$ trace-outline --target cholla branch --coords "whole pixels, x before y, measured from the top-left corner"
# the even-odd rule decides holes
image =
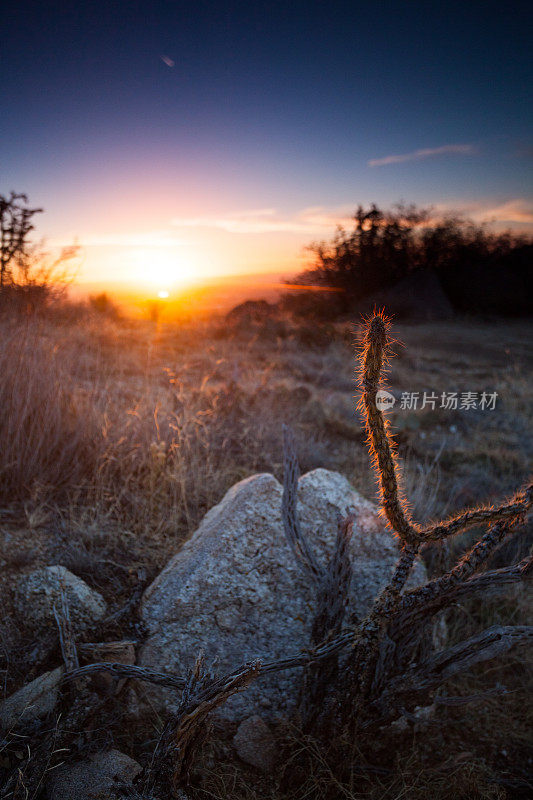
[[[424,586],[406,593],[402,598],[399,605],[398,611],[410,610],[429,603],[439,596],[445,594],[461,583],[467,580],[483,566],[494,551],[505,539],[516,525],[523,522],[523,515],[519,515],[505,523],[498,523],[491,528],[483,536],[461,559],[454,568],[442,576],[431,581]]]
[[[154,753],[148,779],[152,785],[146,785],[145,789],[159,788],[166,791],[169,787],[177,798],[180,787],[187,784],[194,757],[204,742],[209,732],[208,717],[211,712],[225,703],[232,695],[248,686],[259,672],[259,662],[245,665],[239,670],[221,679],[214,679],[204,673],[203,658],[199,656],[194,668],[186,680],[179,708],[174,718],[167,723]]]
[[[358,685],[360,694],[365,694],[373,680],[373,674],[378,667],[379,651],[379,638],[396,609],[403,589],[412,569],[419,550],[419,545],[410,543],[404,543],[400,556],[390,581],[376,599],[371,610],[359,628],[355,633],[352,652],[349,661],[349,673],[351,682]]]
[[[380,594],[375,601],[371,610],[355,634],[352,652],[350,657],[348,674],[350,682],[358,687],[358,692],[362,695],[366,694],[375,678],[374,674],[379,668],[378,662],[380,658],[379,643],[380,638],[398,605],[401,593],[410,574],[419,549],[418,545],[405,542],[402,548],[400,556],[390,581]],[[383,660],[383,651],[380,659]]]
[[[395,643],[395,648],[388,665],[388,674],[400,674],[411,662],[420,638],[435,615],[466,599],[471,599],[479,595],[487,596],[501,593],[522,582],[530,581],[533,577],[533,558],[529,558],[513,566],[481,573],[463,582],[450,586],[447,591],[440,592],[424,602],[414,606],[400,603],[388,627],[388,634]],[[387,676],[382,676],[382,686]]]
[[[311,630],[311,643],[312,647],[334,639],[341,633],[352,575],[352,564],[349,552],[349,545],[353,534],[354,514],[339,519],[336,542],[334,552],[330,561],[318,595],[317,610]],[[338,659],[330,657],[325,663],[310,663],[305,670],[302,683],[300,709],[306,728],[317,724],[319,717],[326,717],[323,706],[329,689],[334,685],[338,669]]]
[[[379,389],[382,371],[388,357],[389,340],[388,335],[390,324],[388,319],[381,312],[372,318],[366,328],[361,355],[361,371],[362,391],[360,406],[364,410],[370,450],[373,456],[380,485],[382,509],[392,528],[404,542],[416,542],[419,538],[419,529],[412,521],[400,491],[394,443],[390,434],[388,422],[376,405],[376,395]]]
[[[497,594],[520,582],[530,582],[533,578],[533,558],[530,557],[515,565],[495,570],[483,572],[463,582],[450,584],[447,589],[433,594],[423,601],[419,602],[418,591],[422,591],[427,587],[421,587],[421,590],[413,590],[413,599],[417,602],[409,602],[407,594],[399,604],[391,623],[395,629],[400,629],[407,633],[423,620],[427,620],[444,609],[459,602],[465,598],[471,598],[481,594],[488,596]]]
[[[68,603],[66,597],[64,585],[60,585],[60,604],[59,609],[54,603],[53,610],[54,616],[58,629],[61,650],[66,670],[69,671],[79,668],[79,663]]]
[[[533,506],[533,485],[531,483],[513,497],[506,501],[498,507],[486,506],[468,510],[458,515],[424,529],[420,535],[422,540],[439,540],[477,526],[500,523],[520,517]]]
[[[298,480],[300,475],[294,438],[291,430],[287,425],[283,425],[284,474],[282,504],[282,516],[284,532],[298,563],[303,570],[316,581],[323,579],[324,571],[318,562],[312,549],[301,529],[297,509]]]
[[[466,581],[479,570],[510,529],[521,522],[533,503],[533,489],[531,485],[497,508],[489,506],[469,510],[447,520],[422,528],[411,519],[407,509],[407,503],[399,488],[399,473],[394,444],[388,424],[377,404],[377,396],[384,367],[387,363],[390,340],[388,336],[389,320],[381,313],[377,313],[367,322],[360,359],[360,375],[362,390],[360,405],[365,414],[368,441],[381,491],[381,502],[383,513],[403,543],[399,561],[390,582],[381,593],[367,617],[355,632],[348,673],[353,692],[361,698],[369,694],[387,678],[385,664],[390,668],[400,657],[396,646],[387,633],[393,619],[398,623],[406,609],[418,607],[428,609],[432,600],[441,595],[445,597],[458,585]],[[402,597],[402,592],[408,579],[422,542],[442,539],[479,524],[495,525],[449,573],[424,587]],[[404,634],[401,660],[408,663],[422,639],[424,631],[421,624]]]
[[[324,577],[319,595],[318,605],[311,633],[311,644],[315,646],[326,640],[333,638],[341,629],[344,617],[352,575],[352,564],[349,552],[349,547],[353,534],[354,514],[349,514],[346,518],[339,518],[335,548]]]
[[[404,674],[389,683],[378,699],[373,703],[373,707],[379,714],[378,718],[367,723],[364,727],[384,724],[397,716],[399,708],[406,709],[425,703],[431,693],[448,680],[463,672],[469,671],[475,665],[503,654],[514,648],[529,645],[533,642],[533,626],[494,626],[446,650],[439,652],[422,663],[413,667]]]
[[[175,676],[170,673],[153,670],[134,665],[110,662],[99,662],[83,666],[65,673],[62,681],[69,681],[103,672],[107,672],[118,678],[130,678],[148,682],[156,685],[173,689],[180,691],[184,689],[187,681],[184,677]]]
[[[422,528],[412,521],[407,510],[407,504],[399,489],[399,472],[394,445],[387,421],[376,405],[376,395],[379,389],[383,370],[388,358],[387,354],[390,344],[388,333],[390,322],[382,313],[377,313],[367,324],[360,359],[362,392],[360,407],[364,410],[369,444],[381,490],[381,502],[383,511],[393,529],[403,541],[415,545],[426,541],[443,539],[473,527],[507,521],[525,513],[533,506],[533,487],[531,483],[512,498],[497,507],[485,506],[467,510],[446,520]]]

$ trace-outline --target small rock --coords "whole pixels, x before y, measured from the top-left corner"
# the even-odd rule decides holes
[[[391,723],[391,728],[396,731],[402,733],[407,731],[411,728],[416,733],[420,733],[427,729],[428,725],[435,716],[436,705],[434,703],[424,706],[416,706],[412,712],[408,715],[400,717]]]
[[[126,795],[120,791],[120,785],[131,786],[135,777],[142,771],[142,767],[133,759],[117,750],[99,752],[81,761],[65,765],[57,769],[53,774],[47,785],[48,797],[52,800],[95,800],[99,798],[107,800],[118,800]]]
[[[0,727],[6,731],[21,723],[26,723],[43,717],[52,711],[58,699],[60,684],[64,668],[60,667],[52,671],[43,674],[17,691],[3,702],[0,706]]]
[[[274,769],[277,758],[277,750],[275,740],[269,728],[260,716],[254,715],[243,721],[239,726],[236,734],[232,740],[239,757],[242,761],[255,767],[261,771],[268,774]]]
[[[85,630],[101,619],[106,611],[106,604],[102,596],[73,574],[63,566],[49,566],[32,572],[22,577],[17,590],[15,605],[20,614],[34,627],[43,627],[54,621],[54,605],[60,607],[62,587],[68,603],[71,621],[76,631]]]

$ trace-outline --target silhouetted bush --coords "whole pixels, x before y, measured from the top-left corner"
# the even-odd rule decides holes
[[[104,315],[113,319],[118,319],[119,315],[118,309],[114,301],[104,292],[99,294],[89,296],[89,305],[92,310],[99,314]]]
[[[72,276],[80,250],[79,246],[75,244],[63,247],[54,256],[43,250],[41,245],[31,242],[29,237],[34,228],[33,217],[44,210],[40,208],[29,208],[27,195],[11,192],[9,197],[0,196],[0,311],[18,315],[23,314],[30,315],[56,309],[59,301],[64,301],[66,287]]]
[[[339,226],[331,242],[314,243],[308,248],[315,256],[315,265],[297,277],[293,283],[337,291],[307,292],[305,301],[288,298],[284,302],[305,306],[305,312],[323,316],[333,316],[364,307],[363,301],[374,300],[378,303],[383,292],[387,292],[387,306],[394,305],[394,288],[415,272],[431,271],[436,276],[454,309],[461,312],[524,315],[533,311],[531,296],[527,289],[527,274],[533,259],[533,244],[531,239],[510,233],[491,233],[484,227],[457,216],[448,216],[436,221],[431,218],[429,209],[418,209],[414,206],[399,205],[388,211],[382,211],[374,203],[367,211],[360,205],[354,216],[354,226],[350,232]]]

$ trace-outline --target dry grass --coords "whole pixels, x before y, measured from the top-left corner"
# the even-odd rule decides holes
[[[330,326],[324,338],[289,320],[248,333],[215,321],[157,327],[150,324],[86,318],[61,324],[33,319],[0,321],[0,438],[0,559],[7,581],[36,564],[63,563],[104,594],[113,614],[127,603],[141,567],[148,581],[234,482],[257,471],[282,472],[281,421],[290,423],[295,431],[302,471],[320,466],[341,471],[366,497],[376,497],[359,420],[354,412],[353,343],[356,333],[346,324]],[[232,753],[218,753],[213,765],[206,764],[193,792],[194,797],[351,798],[526,798],[533,767],[526,754],[529,745],[526,698],[532,672],[526,663],[508,660],[476,673],[476,692],[500,682],[509,693],[474,706],[438,709],[436,722],[423,731],[414,727],[398,738],[371,743],[364,754],[340,742],[329,754],[294,730],[282,732],[286,765],[283,780],[267,780],[235,763]],[[405,482],[416,520],[425,521],[496,494],[503,497],[524,479],[533,448],[533,423],[526,376],[531,366],[531,325],[522,323],[458,323],[401,327],[393,333],[408,345],[393,362],[389,382],[393,391],[498,391],[499,397],[495,412],[394,411],[392,418],[404,464]],[[489,624],[526,622],[531,605],[522,597],[456,608],[448,620],[452,638],[463,639]],[[5,693],[47,665],[31,661],[32,643],[23,632],[6,625],[1,640]],[[136,635],[134,611],[108,632],[111,636]],[[142,744],[117,728],[114,741],[137,755]],[[473,688],[467,682],[448,689],[449,694],[470,694]],[[430,562],[440,570],[444,556]],[[344,769],[339,764],[339,752],[344,753]]]

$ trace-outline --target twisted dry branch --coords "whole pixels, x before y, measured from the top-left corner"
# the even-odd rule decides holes
[[[474,636],[434,655],[420,664],[414,666],[403,675],[389,682],[380,696],[372,705],[373,709],[379,713],[376,719],[369,722],[365,727],[381,725],[394,718],[398,707],[413,707],[424,701],[428,694],[441,686],[445,682],[463,672],[468,671],[477,664],[495,658],[517,647],[533,643],[533,626],[494,626]]]
[[[304,650],[286,658],[262,662],[260,658],[244,663],[235,670],[222,677],[212,681],[209,687],[204,688],[205,695],[201,699],[207,699],[252,667],[256,670],[255,679],[280,671],[302,667],[325,660],[353,645],[354,638],[360,631],[360,626],[345,628],[341,633],[309,650]],[[520,564],[497,570],[486,572],[454,587],[447,595],[442,595],[432,601],[425,615],[434,614],[466,596],[474,596],[480,592],[505,590],[523,580],[531,580],[533,576],[533,560],[525,559]],[[187,685],[187,678],[134,665],[118,663],[100,662],[83,666],[65,673],[62,681],[70,681],[102,672],[108,672],[118,678],[136,679],[181,692]],[[408,617],[403,614],[408,613],[414,623],[416,613],[420,611],[420,607],[413,609],[402,608],[396,612],[395,620],[402,619],[405,624]]]
[[[316,557],[307,539],[301,529],[297,508],[298,480],[300,475],[293,433],[287,425],[283,426],[284,476],[282,502],[282,518],[285,535],[299,566],[315,581],[322,581],[325,575],[325,571],[318,562]]]
[[[257,662],[250,663],[229,676],[216,680],[207,675],[204,670],[203,657],[197,659],[194,668],[186,679],[181,701],[176,715],[168,721],[163,731],[153,756],[152,763],[145,779],[145,790],[151,790],[155,787],[164,790],[171,786],[174,796],[178,796],[179,787],[187,783],[195,753],[206,739],[209,729],[207,719],[210,713],[222,705],[234,694],[244,689],[255,678],[258,668]]]

